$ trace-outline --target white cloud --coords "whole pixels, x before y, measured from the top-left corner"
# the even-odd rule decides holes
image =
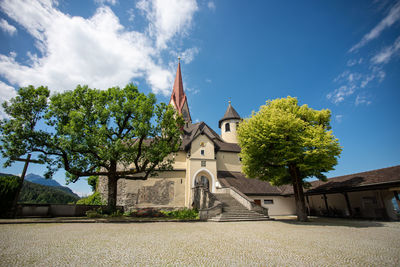
[[[387,16],[376,25],[370,32],[363,36],[363,37],[360,42],[353,46],[349,51],[349,52],[353,52],[357,50],[365,45],[372,40],[377,38],[381,33],[381,32],[387,28],[391,27],[394,23],[400,20],[400,1],[398,1],[390,10]]]
[[[355,102],[356,107],[357,106],[362,104],[369,105],[372,103],[366,96],[361,95],[357,95]]]
[[[397,55],[400,49],[400,35],[391,46],[386,47],[383,49],[371,59],[371,62],[374,64],[385,64],[389,62],[392,58],[393,56]]]
[[[356,87],[355,85],[342,85],[342,86],[336,89],[332,92],[327,95],[327,98],[333,102],[333,103],[337,104],[345,100],[345,97],[352,95],[355,91]]]
[[[186,87],[186,91],[191,94],[194,95],[198,94],[200,91],[201,90]]]
[[[128,9],[127,12],[129,16],[128,19],[130,22],[133,22],[135,17],[134,9],[132,8],[130,9]]]
[[[0,22],[0,28],[5,32],[11,35],[11,36],[15,34],[17,31],[16,27],[13,27],[15,26],[9,24],[5,19],[1,19]]]
[[[193,48],[189,48],[182,52],[177,53],[179,52],[172,51],[170,54],[173,55],[174,58],[181,58],[185,64],[188,64],[193,61],[195,57],[199,52],[199,48],[195,47],[191,47]]]
[[[216,10],[216,6],[214,2],[213,1],[209,1],[207,5],[207,6],[210,10],[215,11]]]
[[[207,78],[205,81],[208,83],[212,83],[212,80]]]
[[[356,59],[352,59],[348,60],[346,65],[349,67],[350,67],[361,64],[363,62],[363,58],[359,58],[358,60]]]
[[[2,105],[3,102],[8,101],[12,98],[16,96],[16,92],[14,88],[1,81],[0,82],[0,119],[3,119],[7,117],[7,116],[4,112]]]
[[[336,115],[335,117],[335,121],[339,123],[341,123],[343,118],[343,115]]]
[[[106,4],[115,5],[117,2],[117,0],[94,0],[95,2],[96,3],[102,5]]]
[[[25,86],[31,84],[35,86],[46,85],[52,90],[59,91],[69,90],[75,88],[77,84],[87,84],[91,87],[105,89],[114,86],[123,86],[136,78],[144,78],[155,93],[169,94],[173,80],[173,70],[168,65],[164,65],[160,55],[163,50],[169,48],[167,44],[170,38],[178,34],[185,34],[192,20],[193,13],[197,10],[197,4],[193,1],[164,1],[140,2],[142,6],[149,5],[151,14],[149,24],[149,30],[154,25],[157,30],[143,33],[136,31],[128,31],[120,22],[118,18],[108,6],[102,6],[98,8],[93,16],[87,19],[62,13],[56,7],[56,2],[51,0],[25,1],[3,0],[0,4],[1,10],[27,30],[35,39],[37,48],[41,51],[41,55],[27,53],[31,61],[28,65],[16,61],[15,55],[0,55],[0,74],[13,84],[20,86]]]
[[[137,3],[137,8],[143,11],[150,24],[148,28],[149,35],[156,38],[156,44],[157,48],[166,48],[168,41],[177,34],[186,35],[192,24],[193,14],[199,9],[195,0],[156,0],[150,1],[146,0],[142,0]]]

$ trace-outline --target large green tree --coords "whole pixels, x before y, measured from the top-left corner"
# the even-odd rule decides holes
[[[19,156],[29,153],[36,152],[40,154],[40,160],[47,163],[48,171],[45,175],[50,176],[61,167],[65,169],[69,182],[76,182],[80,177],[97,176],[108,176],[108,205],[110,209],[115,210],[117,195],[117,182],[119,178],[132,179],[146,179],[160,171],[171,168],[172,160],[167,159],[168,155],[178,151],[181,141],[180,137],[183,121],[181,117],[176,114],[173,108],[163,103],[157,104],[154,94],[144,95],[132,83],[123,88],[115,87],[103,91],[89,88],[85,86],[78,86],[75,90],[53,95],[50,99],[49,106],[44,117],[45,130],[37,130],[22,135],[16,127],[8,132],[20,143],[26,142],[25,149],[15,150],[13,144],[8,144],[8,139],[1,140],[5,145],[1,147],[3,156],[8,157],[7,165],[14,161],[9,152],[13,150]],[[25,119],[15,118],[10,114],[11,119],[4,122],[5,125],[13,122],[25,123]]]
[[[40,163],[44,163],[43,160],[31,160],[31,154],[37,145],[37,141],[43,139],[47,134],[43,131],[37,129],[37,125],[43,118],[48,107],[48,98],[50,94],[49,90],[43,86],[36,88],[32,86],[27,86],[19,89],[16,97],[7,102],[1,103],[8,118],[0,121],[0,151],[5,160],[4,167],[9,167],[14,161],[26,161],[19,181],[19,185],[16,191],[11,209],[14,217],[16,215],[18,198],[24,183],[24,179],[28,166],[30,162]],[[25,154],[26,158],[22,158]]]
[[[332,133],[330,125],[330,111],[326,109],[318,111],[308,107],[307,105],[299,106],[297,98],[287,97],[266,102],[257,113],[253,112],[250,118],[244,120],[240,125],[238,131],[238,136],[241,152],[243,172],[249,177],[268,181],[275,185],[293,184],[298,220],[303,221],[307,220],[303,189],[306,177],[315,177],[321,180],[326,180],[326,176],[322,173],[332,170],[337,163],[337,159],[341,152],[341,148],[338,141]]]

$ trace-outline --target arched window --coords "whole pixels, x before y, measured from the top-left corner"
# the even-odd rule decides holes
[[[230,125],[231,124],[227,123],[225,125],[225,132],[230,132]]]

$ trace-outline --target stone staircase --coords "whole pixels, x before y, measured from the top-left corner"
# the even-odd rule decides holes
[[[222,194],[218,193],[213,195],[223,204],[223,212],[220,214],[208,220],[209,221],[221,222],[242,221],[264,221],[269,220],[269,217],[254,211],[248,210],[246,207],[242,205],[235,199],[229,194]]]

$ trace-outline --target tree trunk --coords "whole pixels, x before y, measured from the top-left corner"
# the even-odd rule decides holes
[[[18,210],[18,200],[23,186],[24,180],[27,170],[30,161],[31,155],[32,154],[28,154],[24,166],[23,171],[21,175],[19,180],[19,184],[13,202],[11,210],[12,215],[12,218],[16,218]]]
[[[118,180],[116,175],[116,171],[117,167],[116,162],[115,164],[111,163],[111,166],[110,171],[108,177],[108,193],[107,208],[109,212],[114,212],[116,211],[117,197],[117,182]]]
[[[297,220],[300,221],[304,222],[308,220],[307,217],[306,207],[305,202],[303,189],[302,182],[302,178],[301,180],[299,169],[294,165],[290,165],[289,167],[289,171],[292,178],[293,187],[295,196],[296,206]]]

